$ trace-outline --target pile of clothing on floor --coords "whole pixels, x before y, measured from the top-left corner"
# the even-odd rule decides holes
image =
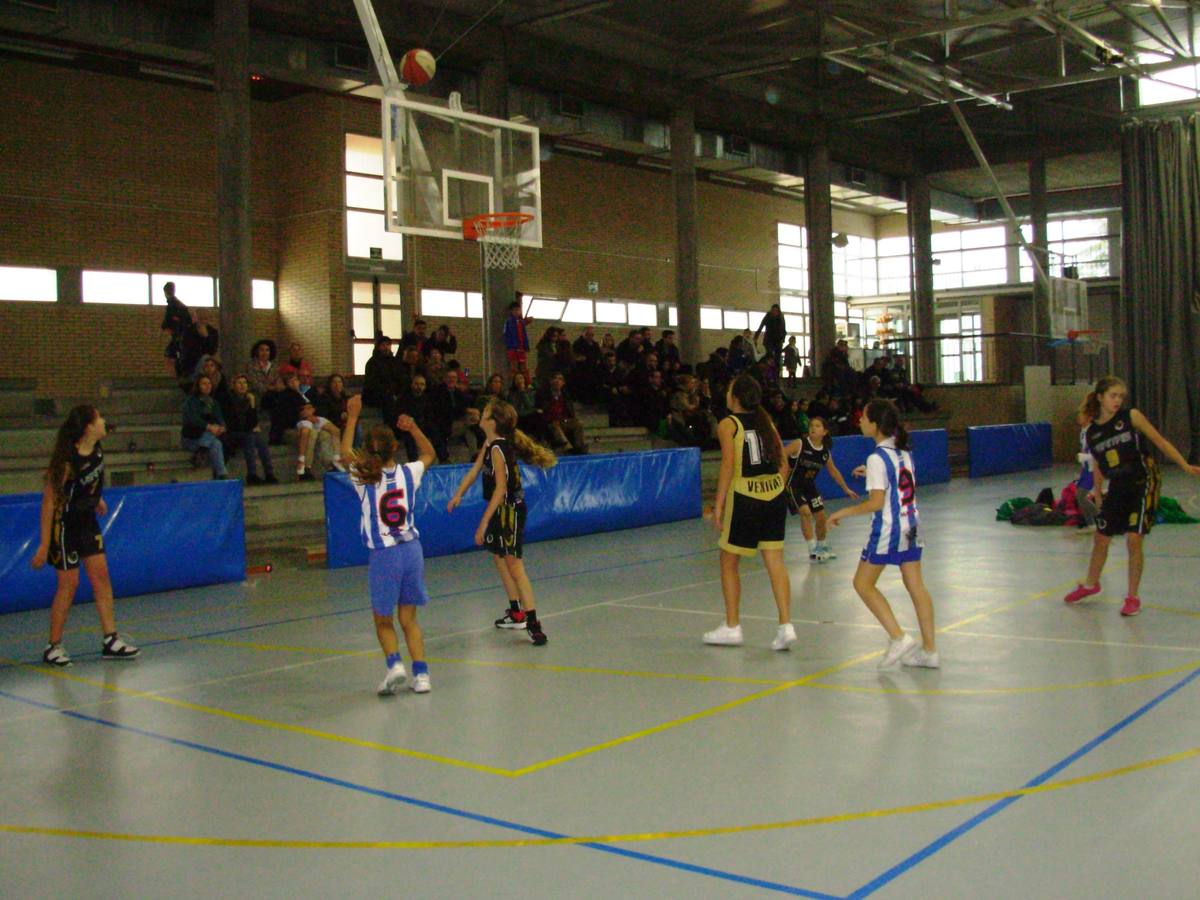
[[[1005,501],[996,511],[996,521],[1008,521],[1017,526],[1071,526],[1083,529],[1093,528],[1098,511],[1087,495],[1087,490],[1081,490],[1077,482],[1072,482],[1063,488],[1056,501],[1051,488],[1044,488],[1035,499],[1016,497]],[[1156,524],[1195,524],[1200,520],[1188,515],[1177,500],[1164,496],[1159,498],[1156,516]]]

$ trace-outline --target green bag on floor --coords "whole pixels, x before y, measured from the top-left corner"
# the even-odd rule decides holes
[[[1031,498],[1023,497],[1018,497],[1005,501],[996,511],[996,521],[1010,521],[1014,512],[1035,502]]]
[[[1157,523],[1164,524],[1192,524],[1200,522],[1200,520],[1191,516],[1186,513],[1179,502],[1173,498],[1164,496],[1159,498],[1156,519]]]

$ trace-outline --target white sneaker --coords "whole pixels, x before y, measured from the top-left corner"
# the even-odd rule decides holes
[[[920,645],[918,645],[905,654],[901,659],[902,665],[910,667],[939,668],[939,659],[937,651],[927,651]]]
[[[430,676],[426,673],[414,675],[411,685],[411,690],[415,693],[427,693],[431,691],[431,685]]]
[[[823,544],[817,548],[814,558],[812,557],[815,562],[819,564],[827,562],[832,558],[831,554]]]
[[[740,646],[744,643],[743,632],[740,625],[731,627],[723,623],[717,628],[704,634],[703,639],[704,643],[709,645]]]
[[[893,667],[907,653],[917,645],[916,641],[908,634],[904,634],[900,639],[891,640],[877,666],[878,670]]]
[[[399,662],[389,668],[385,678],[380,684],[376,692],[381,696],[394,695],[406,680],[407,674],[403,663]]]
[[[791,644],[795,642],[797,638],[794,627],[791,623],[786,623],[778,626],[776,635],[771,645],[772,649],[778,651],[786,651],[790,649]]]
[[[822,549],[825,555],[826,561],[831,560],[835,560],[838,558],[836,553],[828,542],[822,543]]]

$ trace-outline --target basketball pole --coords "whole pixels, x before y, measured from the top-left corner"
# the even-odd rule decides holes
[[[399,77],[372,5],[371,0],[354,0],[361,24],[382,82],[385,95],[404,90],[405,86]]]

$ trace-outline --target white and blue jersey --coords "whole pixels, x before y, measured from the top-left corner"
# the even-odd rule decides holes
[[[419,461],[384,469],[379,484],[354,485],[361,504],[361,534],[365,547],[375,550],[393,546],[419,538],[414,518],[415,494],[424,474],[424,465]]]
[[[368,576],[373,611],[380,616],[391,617],[397,604],[419,606],[429,602],[423,578],[423,553],[414,519],[415,494],[426,467],[419,461],[384,469],[379,484],[354,484],[361,506],[360,532],[365,546],[369,549]]]
[[[911,453],[896,448],[894,439],[888,438],[876,446],[867,461],[866,487],[868,491],[883,491],[884,506],[873,515],[867,543],[862,553],[863,560],[876,565],[897,565],[921,560],[922,545],[919,535],[919,515],[915,497],[916,483]]]

